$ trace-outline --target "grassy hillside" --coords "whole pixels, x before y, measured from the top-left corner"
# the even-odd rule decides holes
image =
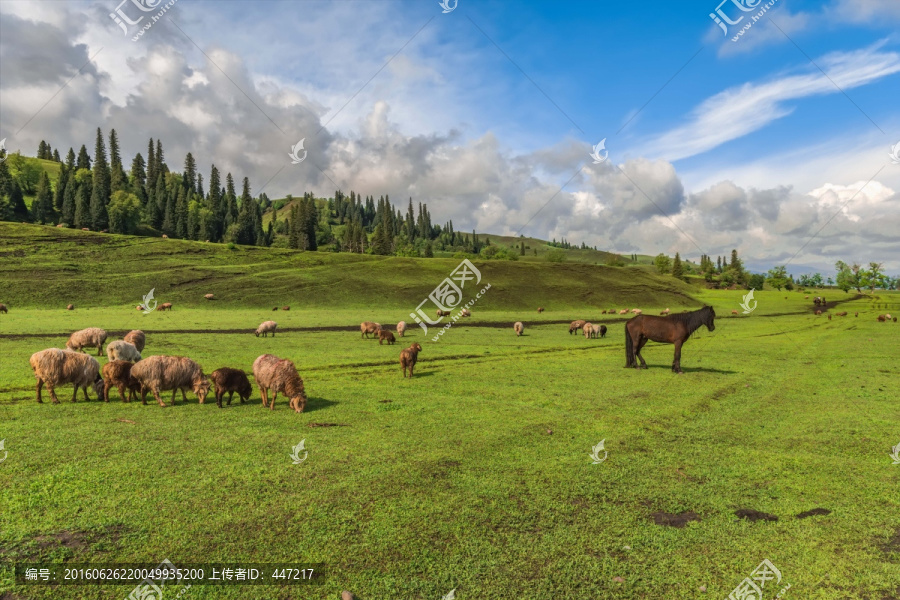
[[[412,310],[458,265],[459,259],[417,259],[337,253],[302,252],[267,248],[249,247],[82,232],[45,226],[2,223],[0,227],[0,301],[12,306],[54,306],[71,302],[81,306],[135,305],[153,287],[157,300],[189,305],[204,304],[203,294],[214,293],[219,307],[269,307],[280,305],[326,308],[346,308],[362,306],[388,306]],[[491,283],[491,291],[479,303],[479,309],[490,310],[593,307],[644,306],[697,307],[691,286],[640,267],[619,268],[572,263],[485,261],[473,261],[481,271],[483,283]]]

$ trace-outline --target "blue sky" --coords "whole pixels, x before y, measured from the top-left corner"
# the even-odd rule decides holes
[[[622,252],[724,254],[735,246],[757,269],[792,261],[798,271],[829,267],[837,259],[882,262],[900,272],[900,169],[887,155],[900,138],[900,35],[900,3],[893,0],[777,0],[765,17],[732,43],[709,17],[719,3],[501,2],[462,0],[446,15],[436,1],[254,2],[181,0],[137,42],[130,41],[108,16],[119,2],[4,1],[0,6],[0,137],[8,137],[7,147],[32,153],[42,138],[59,148],[89,142],[96,127],[116,127],[128,156],[145,148],[148,136],[161,137],[174,166],[191,150],[205,172],[212,162],[274,195],[311,190],[329,196],[336,188],[427,202],[438,222],[452,218],[457,228],[568,239]],[[287,150],[303,137],[311,160],[288,170]],[[610,161],[595,166],[588,157],[589,147],[605,137]],[[24,129],[20,126],[86,62],[87,66]],[[721,9],[741,26],[756,12],[743,12],[730,0]],[[141,14],[129,1],[121,9],[134,18]]]

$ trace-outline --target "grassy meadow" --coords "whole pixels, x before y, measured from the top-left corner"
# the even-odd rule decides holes
[[[324,578],[317,586],[192,586],[181,598],[323,599],[351,589],[360,599],[439,599],[455,588],[457,599],[724,598],[766,558],[779,568],[784,579],[766,600],[789,583],[785,598],[884,600],[900,597],[900,465],[891,465],[890,448],[899,442],[900,324],[875,322],[879,313],[900,314],[900,293],[861,297],[828,290],[829,313],[849,311],[848,317],[816,316],[802,292],[757,291],[755,312],[733,316],[746,292],[701,290],[641,268],[526,262],[475,262],[492,289],[436,343],[408,315],[458,263],[450,259],[421,260],[281,251],[62,231],[47,227],[2,224],[0,228],[0,298],[11,310],[0,316],[0,432],[8,455],[0,464],[0,598],[125,598],[134,586],[22,586],[13,584],[8,567],[21,562],[98,563],[321,563]],[[212,394],[203,406],[192,395],[166,408],[118,399],[71,402],[71,385],[59,390],[60,405],[36,404],[28,357],[39,349],[63,346],[69,332],[88,326],[104,327],[116,338],[135,327],[148,333],[144,355],[181,354],[200,362],[207,373],[223,365],[249,370],[256,356],[270,352],[295,361],[310,399],[304,414],[294,414],[280,396],[273,412],[262,408],[256,388],[249,403],[216,408]],[[651,314],[698,308],[707,302],[718,312],[714,333],[701,328],[682,350],[683,376],[671,373],[672,346],[649,343],[643,351],[649,370],[624,370],[624,316],[602,314],[602,310],[638,307]],[[395,322],[411,323],[406,337],[392,347],[359,337],[359,321]],[[595,340],[568,334],[568,322],[579,317],[608,325],[607,337]],[[398,351],[414,341],[423,345],[414,379],[401,378]],[[152,287],[159,302],[173,301],[173,311],[144,315],[133,308]],[[281,331],[273,338],[255,338],[256,324],[274,318]],[[307,460],[293,465],[289,452],[304,439]],[[607,459],[594,465],[589,453],[603,439]],[[778,520],[737,518],[741,509],[760,511]],[[523,320],[526,334],[517,339],[511,325]],[[797,517],[816,508],[828,513]]]

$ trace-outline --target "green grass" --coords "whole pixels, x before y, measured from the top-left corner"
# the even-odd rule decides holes
[[[898,324],[875,322],[875,315],[900,302],[897,292],[861,299],[830,293],[849,317],[816,317],[801,293],[757,292],[758,309],[748,316],[731,317],[743,295],[736,291],[700,291],[692,303],[711,302],[719,315],[714,333],[703,328],[684,347],[682,376],[671,374],[672,346],[649,343],[643,353],[650,370],[624,370],[623,317],[603,315],[591,304],[536,313],[530,296],[517,308],[514,291],[496,286],[436,343],[416,327],[395,347],[360,338],[353,325],[370,318],[388,324],[404,318],[420,300],[417,287],[404,305],[390,288],[357,286],[327,306],[298,302],[289,313],[242,306],[239,298],[204,304],[188,293],[172,312],[143,314],[115,303],[124,297],[111,274],[76,301],[88,307],[70,312],[34,300],[0,315],[0,418],[7,457],[0,465],[0,555],[3,561],[134,562],[324,562],[324,585],[301,587],[192,587],[184,598],[334,598],[345,588],[362,598],[438,599],[455,587],[458,599],[659,598],[723,598],[766,557],[792,586],[785,598],[884,600],[900,595],[900,466],[891,466],[890,447],[898,442]],[[27,357],[36,350],[64,344],[66,333],[91,324],[119,331],[139,326],[149,333],[144,355],[177,353],[195,358],[208,372],[225,365],[249,369],[255,357],[268,351],[296,361],[311,399],[306,412],[297,416],[280,396],[274,411],[263,410],[256,390],[249,404],[219,408],[192,398],[165,409],[133,403],[70,402],[71,387],[60,391],[60,405],[36,404]],[[7,578],[0,586],[12,598],[125,598],[133,586],[13,587]],[[607,338],[588,341],[554,322],[585,317],[608,324]],[[424,346],[414,379],[402,380],[396,356],[412,340]],[[306,299],[302,262],[319,255],[271,253],[269,260],[299,271],[292,292]],[[652,513],[689,511],[701,517],[683,528],[655,525]],[[92,272],[125,275],[123,248],[90,266]],[[363,262],[381,283],[386,276],[376,260],[325,263],[335,278]],[[249,333],[262,318],[273,318],[290,330],[264,340]],[[580,299],[563,284],[536,286],[555,303]],[[41,260],[28,258],[3,274],[35,269],[34,294],[41,291]],[[744,507],[774,514],[778,522],[737,520],[733,512]],[[651,313],[666,305],[627,298],[607,308],[640,307]],[[177,282],[184,255],[157,255]],[[310,458],[294,466],[288,453],[303,438]],[[239,255],[231,280],[248,281],[239,260],[259,265],[258,256]],[[605,438],[608,460],[591,465],[590,448]],[[181,267],[216,270],[215,255]],[[430,261],[410,261],[432,287]],[[832,514],[799,520],[795,514],[824,507]],[[515,338],[512,321],[526,322],[525,336]],[[630,293],[632,283],[620,281],[610,293]],[[15,276],[2,293],[22,294]],[[1,235],[5,251],[24,243]],[[348,330],[315,330],[324,325],[346,325]],[[511,264],[518,274],[537,265]],[[72,275],[77,287],[90,273]]]

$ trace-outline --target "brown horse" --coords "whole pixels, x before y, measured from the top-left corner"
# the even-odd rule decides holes
[[[702,325],[706,326],[709,331],[714,331],[715,327],[714,323],[715,311],[710,305],[695,311],[663,317],[647,315],[639,315],[629,320],[626,324],[626,367],[648,368],[640,352],[648,340],[665,343],[675,344],[674,358],[671,370],[676,373],[682,373],[680,366],[681,347],[686,342],[690,335]],[[636,363],[640,359],[640,366]]]

